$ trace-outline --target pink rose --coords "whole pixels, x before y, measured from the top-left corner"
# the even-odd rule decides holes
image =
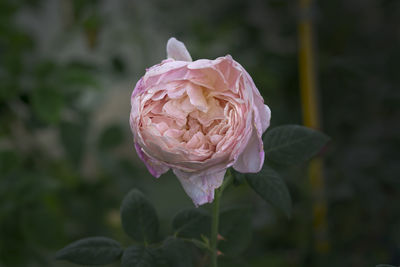
[[[136,151],[147,167],[150,173],[157,178],[171,168],[180,181],[185,191],[192,199],[196,206],[213,201],[215,189],[221,185],[227,168],[232,167],[237,171],[244,173],[252,173],[259,172],[264,162],[264,154],[261,136],[269,125],[271,113],[247,71],[229,55],[212,60],[200,59],[193,62],[184,44],[172,37],[167,44],[168,59],[146,70],[145,74],[137,83],[131,98],[130,124],[134,137]]]

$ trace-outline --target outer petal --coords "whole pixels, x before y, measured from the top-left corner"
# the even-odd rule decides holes
[[[131,98],[131,106],[133,102],[133,98],[137,95],[142,93],[145,89],[144,85],[143,84],[143,78],[141,78],[136,84],[136,85],[132,93]]]
[[[238,158],[233,167],[237,171],[243,173],[256,173],[260,171],[262,167],[264,162],[265,154],[263,149],[263,145],[262,141],[261,136],[258,135],[258,132],[255,126],[253,126],[252,134],[245,149]]]
[[[264,133],[269,126],[270,124],[271,115],[271,111],[269,107],[266,105],[262,105],[262,109],[261,107],[259,108],[261,124],[262,124],[262,132]]]
[[[214,198],[214,190],[221,186],[225,175],[226,169],[223,169],[213,173],[202,172],[200,173],[191,173],[182,171],[178,169],[174,169],[173,171],[180,181],[185,191],[193,201],[196,206],[212,202]]]
[[[160,83],[167,84],[167,83],[178,79],[182,79],[187,72],[185,66],[189,64],[188,62],[184,61],[176,61],[172,59],[167,59],[158,64],[147,69],[145,74],[143,78],[145,87],[147,87],[156,85]]]
[[[247,81],[246,82],[247,87],[251,87],[252,93],[253,91],[255,121],[257,125],[257,130],[258,130],[260,134],[264,133],[269,126],[270,122],[271,114],[271,112],[268,106],[264,104],[264,101],[259,91],[256,87],[250,75],[243,69]]]
[[[192,59],[190,55],[183,42],[178,41],[176,38],[173,37],[169,39],[167,43],[167,56],[168,58],[172,58],[176,60],[183,61],[192,61]]]
[[[144,163],[148,169],[149,171],[154,177],[159,178],[161,175],[169,170],[169,167],[161,163],[157,160],[151,158],[145,154],[140,146],[136,141],[135,143],[135,148],[137,153],[139,157]]]
[[[269,107],[268,106],[264,104],[263,99],[260,97],[255,96],[254,103],[255,120],[257,125],[258,130],[260,134],[263,134],[269,126],[270,124],[271,115],[271,111]]]

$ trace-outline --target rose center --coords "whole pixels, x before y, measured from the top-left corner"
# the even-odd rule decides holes
[[[160,94],[156,93],[144,103],[140,127],[143,135],[161,139],[168,148],[175,148],[179,147],[206,152],[214,152],[220,149],[223,144],[224,137],[228,134],[234,123],[236,117],[234,108],[229,102],[217,96],[204,95],[200,95],[193,96],[186,92],[179,97],[173,98],[166,94],[161,94],[161,99],[154,100],[154,95],[160,98]],[[195,100],[199,99],[204,99],[203,104]]]

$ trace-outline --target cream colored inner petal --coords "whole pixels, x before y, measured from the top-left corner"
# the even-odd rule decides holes
[[[188,83],[186,90],[188,96],[191,104],[201,111],[207,114],[208,107],[207,102],[204,95],[203,90],[200,86],[192,84],[193,83]]]
[[[221,92],[213,91],[205,87],[185,81],[173,84],[169,84],[165,85],[164,89],[160,88],[152,91],[147,91],[146,95],[142,97],[141,104],[142,110],[139,125],[145,143],[147,138],[149,142],[157,143],[160,148],[166,149],[171,153],[182,156],[184,152],[186,161],[203,161],[211,157],[221,150],[225,151],[232,150],[234,146],[235,138],[237,139],[239,134],[243,132],[246,124],[242,118],[249,109],[245,107],[245,103],[241,100],[239,95],[232,92]]]

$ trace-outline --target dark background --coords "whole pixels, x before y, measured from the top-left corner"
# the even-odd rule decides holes
[[[165,58],[165,43],[172,35],[183,41],[195,59],[216,57],[230,54],[248,70],[272,111],[272,126],[291,123],[301,124],[301,107],[298,71],[298,41],[297,26],[300,12],[296,1],[275,0],[147,1],[44,0],[40,1],[0,0],[0,266],[73,266],[53,260],[54,252],[76,239],[97,235],[113,237],[125,245],[130,243],[120,227],[119,209],[121,201],[127,191],[135,186],[144,192],[157,209],[162,225],[162,234],[170,231],[169,221],[177,211],[193,205],[171,172],[155,181],[135,155],[128,122],[131,90],[146,68],[158,63]],[[400,107],[400,22],[400,0],[337,0],[333,1],[317,1],[311,13],[315,23],[315,50],[323,131],[333,139],[324,153],[328,235],[329,249],[324,253],[316,252],[312,218],[312,199],[304,165],[282,171],[293,197],[294,209],[292,219],[288,221],[282,213],[265,203],[245,186],[239,186],[228,191],[222,204],[228,206],[235,202],[250,204],[253,210],[253,239],[244,256],[233,260],[228,266],[310,267],[315,266],[374,266],[379,263],[400,264]]]

